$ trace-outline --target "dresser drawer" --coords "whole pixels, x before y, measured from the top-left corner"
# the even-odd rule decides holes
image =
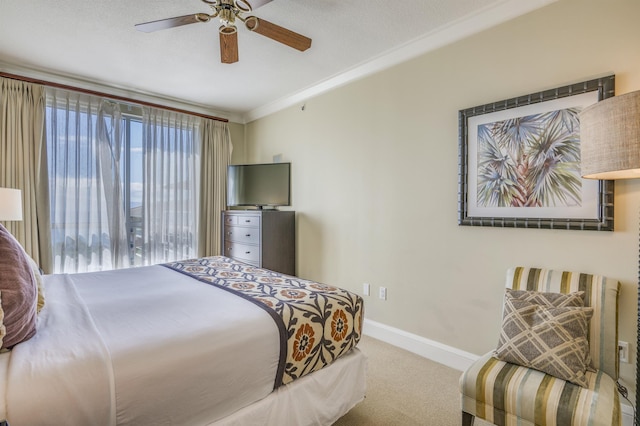
[[[252,227],[259,227],[260,225],[260,216],[254,215],[237,215],[236,219],[237,221],[234,225]]]
[[[230,241],[242,243],[255,244],[260,244],[260,229],[256,227],[225,226],[225,241]]]
[[[245,214],[240,213],[236,214],[230,214],[228,213],[224,215],[224,226],[238,226],[259,227],[261,222],[259,215]]]
[[[237,225],[238,221],[238,215],[229,214],[225,214],[224,217],[224,224],[225,226],[229,225],[229,226],[233,225]]]
[[[224,252],[225,256],[233,258],[237,258],[240,260],[246,260],[250,262],[260,262],[260,246],[255,246],[233,242],[225,242]]]

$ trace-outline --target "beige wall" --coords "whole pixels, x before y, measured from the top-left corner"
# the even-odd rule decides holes
[[[635,354],[636,294],[638,263],[638,214],[640,207],[640,182],[616,182],[615,232],[574,231],[464,227],[457,226],[458,110],[482,104],[615,73],[617,94],[640,89],[639,25],[640,3],[636,0],[564,0],[490,30],[307,101],[303,112],[301,104],[246,125],[246,161],[269,162],[275,153],[292,162],[293,209],[297,211],[298,275],[361,292],[363,282],[371,282],[373,295],[365,297],[367,318],[476,354],[486,353],[496,345],[506,267],[520,265],[568,269],[609,275],[622,281],[620,304],[620,339],[630,342]],[[628,384],[635,382],[633,364],[622,365],[623,380]],[[382,301],[375,297],[379,285],[388,287],[388,300]]]
[[[245,126],[241,124],[230,122],[229,124],[230,134],[233,147],[231,163],[234,164],[241,164],[246,162],[246,155],[245,132]]]

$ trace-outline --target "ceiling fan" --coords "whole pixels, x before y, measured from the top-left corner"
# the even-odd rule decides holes
[[[228,64],[238,62],[238,45],[236,19],[244,23],[247,29],[284,44],[300,51],[304,51],[310,47],[312,40],[309,38],[260,18],[253,16],[243,16],[247,13],[272,1],[273,0],[251,0],[251,4],[246,0],[201,0],[212,8],[212,14],[199,13],[137,24],[134,26],[138,31],[151,32],[189,24],[207,22],[214,18],[219,18],[221,24],[219,31],[221,62]]]

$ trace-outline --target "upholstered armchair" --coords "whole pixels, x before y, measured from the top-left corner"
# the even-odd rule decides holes
[[[497,425],[617,426],[621,424],[621,408],[617,389],[618,369],[617,302],[619,290],[619,282],[605,277],[574,272],[517,267],[508,271],[501,333],[495,350],[481,357],[460,378],[462,421],[463,426],[471,426],[476,417]],[[555,355],[535,365],[547,372],[521,365],[538,361],[551,351],[544,350],[547,344],[553,345],[567,333],[572,335],[573,343],[559,342],[565,348],[558,352],[558,359],[567,356],[577,359],[576,353],[583,351],[586,369],[577,373],[564,365],[557,367]],[[561,308],[550,307],[556,293],[584,298],[582,307],[563,297]],[[535,334],[534,339],[518,337],[514,329],[527,328]],[[521,356],[534,359],[515,363],[498,359]],[[530,299],[541,295],[536,293],[541,291],[546,299],[540,303]],[[576,336],[582,327],[586,333],[586,341]],[[531,317],[535,326],[530,328]]]

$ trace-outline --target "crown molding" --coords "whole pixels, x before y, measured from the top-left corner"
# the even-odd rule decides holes
[[[429,33],[392,50],[388,51],[373,59],[360,64],[344,72],[327,79],[313,86],[249,111],[242,116],[245,124],[289,107],[302,103],[311,98],[414,58],[520,16],[555,2],[559,0],[506,0],[482,9],[477,12],[436,29]]]
[[[159,95],[112,84],[103,84],[99,82],[91,81],[74,75],[58,73],[50,70],[31,68],[0,61],[0,71],[30,78],[43,80],[59,84],[72,86],[83,89],[97,91],[128,98],[133,102],[137,101],[148,102],[202,114],[211,115],[227,119],[232,122],[242,122],[243,118],[241,114],[235,114],[224,111],[215,110],[208,106],[186,102],[176,98],[160,96]]]

